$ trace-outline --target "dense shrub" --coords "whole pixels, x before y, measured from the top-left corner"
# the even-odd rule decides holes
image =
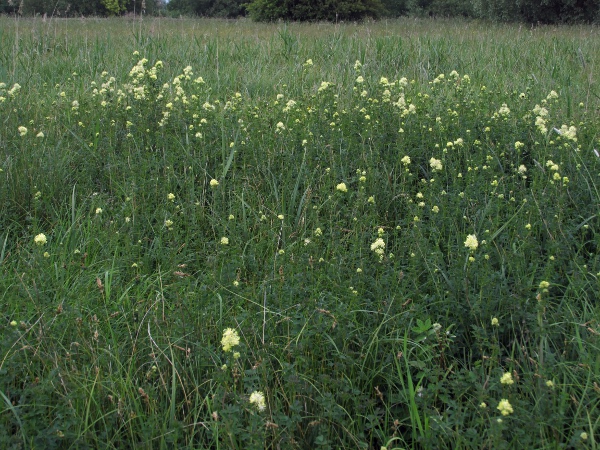
[[[142,11],[148,14],[156,14],[162,5],[162,0],[26,0],[18,1],[0,0],[0,13],[16,13],[23,16],[43,15],[65,17],[90,16],[98,16],[119,15],[123,13],[132,12],[138,13]]]
[[[167,4],[167,9],[172,13],[176,14],[231,18],[239,17],[245,15],[245,0],[172,0]]]
[[[460,0],[407,0],[407,10],[410,15],[421,16],[441,16],[445,17],[462,16],[473,16],[473,10],[471,2]]]
[[[472,0],[475,16],[496,21],[524,21],[530,23],[552,24],[561,23],[588,23],[600,19],[600,3],[596,0]]]
[[[252,18],[259,21],[287,20],[292,21],[327,21],[350,20],[361,20],[367,18],[378,18],[385,10],[382,0],[327,0],[323,1],[313,0],[302,0],[298,1],[288,0],[256,0],[248,5],[248,10]]]

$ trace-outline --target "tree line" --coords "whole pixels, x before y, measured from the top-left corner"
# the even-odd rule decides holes
[[[152,15],[164,14],[176,17],[183,15],[232,18],[247,16],[259,21],[355,21],[369,18],[376,19],[386,17],[413,16],[456,17],[478,18],[496,21],[537,23],[544,24],[575,23],[600,23],[600,0],[169,0],[0,0],[0,14],[71,16],[107,16],[131,13],[142,13]]]
[[[54,17],[106,16],[116,16],[128,13],[145,14],[155,15],[165,8],[166,4],[163,0],[0,0],[0,14],[6,14],[24,16],[44,15]]]

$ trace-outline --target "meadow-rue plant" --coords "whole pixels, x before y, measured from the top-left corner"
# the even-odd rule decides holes
[[[347,188],[346,184],[342,182],[343,183],[339,183],[336,187],[337,190],[341,192],[347,192]]]
[[[514,411],[512,406],[509,401],[509,400],[505,399],[501,399],[499,403],[497,407],[497,408],[503,416],[508,416],[508,415],[513,413]]]
[[[229,238],[227,237],[221,237],[220,241],[221,245],[225,245],[224,246],[229,244]]]
[[[19,135],[23,137],[23,136],[27,135],[28,131],[28,129],[24,126],[19,126],[18,129]]]
[[[498,318],[494,317],[491,320],[491,325],[496,327],[499,326],[499,322]]]
[[[36,245],[41,246],[45,245],[47,242],[47,238],[45,234],[41,233],[34,237],[34,241]]]
[[[479,244],[478,240],[475,234],[471,234],[469,235],[468,235],[464,243],[464,246],[468,248],[470,251],[474,251],[478,248]]]
[[[211,179],[209,185],[210,183],[210,186],[214,188],[218,186],[219,186],[219,182],[215,179]]]
[[[440,171],[444,168],[443,167],[441,160],[437,159],[432,157],[431,159],[430,157],[429,163],[433,171]]]
[[[264,393],[260,391],[256,391],[252,392],[249,398],[249,403],[253,405],[255,407],[261,412],[265,410],[266,408],[266,403]]]
[[[223,333],[221,342],[222,348],[224,352],[231,352],[232,348],[240,344],[240,339],[237,330],[230,328],[226,328]]]
[[[507,385],[511,385],[514,384],[514,381],[511,373],[509,372],[505,372],[502,376],[500,380],[501,384]]]

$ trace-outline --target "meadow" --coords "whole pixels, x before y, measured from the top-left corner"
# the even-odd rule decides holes
[[[600,154],[599,27],[533,27],[466,21],[407,19],[356,24],[256,24],[248,21],[136,18],[109,19],[1,18],[0,23],[0,448],[377,449],[598,449],[600,408]]]

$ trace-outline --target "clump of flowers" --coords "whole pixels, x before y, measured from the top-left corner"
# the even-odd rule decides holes
[[[430,165],[434,172],[435,171],[441,171],[443,167],[442,163],[441,161],[437,159],[432,157],[429,162]]]
[[[259,411],[264,411],[266,408],[266,403],[264,393],[260,391],[254,391],[250,396],[249,400],[250,404],[254,405]]]
[[[507,399],[502,399],[499,403],[497,407],[497,408],[503,416],[506,416],[514,412],[513,408],[510,403]]]
[[[239,345],[240,339],[238,334],[236,330],[232,328],[226,328],[223,333],[221,344],[224,352],[228,352],[232,350],[233,347]]]
[[[347,187],[345,183],[339,183],[336,187],[337,190],[341,192],[347,192]]]
[[[222,237],[220,240],[221,245],[228,245],[229,243],[229,239],[226,237]]]
[[[378,256],[380,260],[383,260],[384,256],[385,248],[385,241],[380,237],[378,237],[371,245],[371,250]]]
[[[507,372],[503,374],[500,380],[501,384],[507,385],[511,385],[514,384],[514,381],[510,372]]]
[[[36,245],[41,246],[46,244],[47,242],[47,237],[42,232],[34,237],[34,241]]]
[[[19,126],[18,129],[19,135],[23,137],[24,136],[28,133],[28,129],[27,128],[23,126]]]
[[[475,234],[470,234],[472,235],[468,235],[464,243],[465,247],[469,248],[471,251],[475,251],[478,247],[479,244],[477,238]]]
[[[210,186],[214,188],[218,186],[219,184],[219,182],[215,179],[211,179],[209,185],[210,183]]]

